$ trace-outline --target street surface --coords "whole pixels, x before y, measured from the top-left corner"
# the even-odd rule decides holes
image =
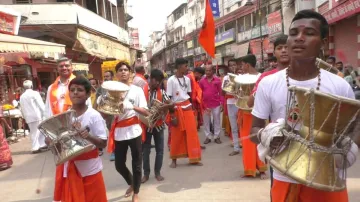
[[[140,201],[143,202],[254,202],[266,202],[270,201],[269,195],[270,189],[270,180],[263,181],[258,178],[254,179],[241,179],[242,169],[242,162],[241,155],[231,157],[227,155],[232,151],[230,139],[221,135],[223,143],[219,145],[213,142],[207,145],[202,154],[204,166],[189,166],[187,159],[178,160],[178,167],[174,169],[169,168],[170,162],[168,149],[165,149],[164,161],[162,174],[166,179],[162,182],[156,181],[152,171],[149,181],[141,186],[140,193]],[[51,202],[54,185],[54,178],[55,166],[51,152],[36,154],[30,154],[30,142],[27,137],[19,142],[11,145],[14,164],[12,168],[5,171],[0,172],[0,202]],[[123,196],[128,186],[120,175],[115,170],[114,163],[109,161],[109,155],[105,153],[102,158],[104,166],[103,173],[107,190],[107,195],[109,202],[126,202],[131,201],[130,198],[124,198]],[[350,202],[360,202],[360,160],[349,170],[348,177],[348,190],[350,197]],[[46,158],[44,169],[40,184],[41,194],[35,193],[45,158]],[[151,168],[153,168],[155,149],[151,149]],[[131,169],[131,157],[129,152],[127,166]],[[200,133],[201,143],[205,139],[202,130]],[[166,137],[165,143],[167,141],[167,131],[165,131]]]

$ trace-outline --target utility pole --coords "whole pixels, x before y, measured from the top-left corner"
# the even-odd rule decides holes
[[[263,1],[259,0],[261,1],[258,1],[259,14],[260,22],[260,40],[261,56],[261,68],[264,68],[264,63],[263,48],[263,44],[262,29],[262,4],[261,2]]]

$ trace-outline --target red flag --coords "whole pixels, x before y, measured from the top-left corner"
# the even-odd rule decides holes
[[[215,25],[214,18],[212,12],[211,6],[210,5],[209,0],[206,0],[205,17],[203,25],[199,35],[199,42],[200,44],[207,53],[213,58],[215,57]]]

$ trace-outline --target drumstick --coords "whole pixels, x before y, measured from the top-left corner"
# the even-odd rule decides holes
[[[39,194],[40,194],[41,190],[40,189],[40,185],[43,173],[46,160],[46,156],[45,154],[44,160],[41,171],[37,186],[36,193]]]

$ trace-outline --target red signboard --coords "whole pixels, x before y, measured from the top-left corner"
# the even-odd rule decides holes
[[[13,16],[6,13],[0,11],[0,33],[15,35],[16,33],[16,20],[17,18]]]
[[[360,12],[360,0],[348,0],[342,4],[332,9],[324,14],[324,16],[327,20],[329,24],[331,24],[340,20],[346,18],[359,12]]]
[[[268,32],[269,37],[272,38],[282,33],[282,20],[280,11],[275,11],[277,12],[270,13],[267,18]]]

